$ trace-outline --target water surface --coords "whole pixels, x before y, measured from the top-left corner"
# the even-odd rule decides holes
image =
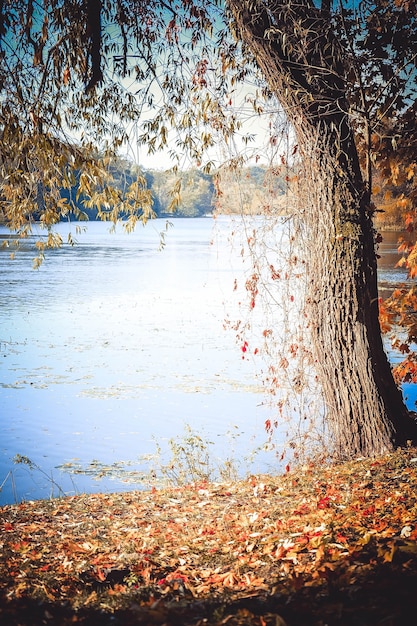
[[[106,224],[92,223],[77,238],[79,243],[49,252],[39,272],[32,269],[33,241],[23,245],[12,262],[6,249],[0,250],[0,391],[1,413],[0,470],[0,504],[57,495],[57,484],[66,493],[122,490],[143,486],[140,477],[155,461],[143,462],[143,456],[154,455],[158,446],[169,453],[169,438],[185,442],[190,429],[208,442],[213,462],[233,457],[242,475],[250,471],[267,471],[278,466],[279,436],[274,450],[263,450],[265,420],[274,418],[266,401],[256,365],[251,358],[243,358],[234,333],[224,328],[224,321],[239,316],[233,282],[250,270],[238,246],[231,245],[230,235],[235,226],[229,218],[172,219],[166,234],[166,245],[161,249],[161,232],[165,232],[166,221],[156,220],[128,235],[121,229],[110,235]],[[397,234],[386,234],[381,248],[380,279],[385,288],[404,280],[405,271],[395,268]],[[12,463],[17,454],[26,456],[36,467]],[[69,229],[74,236],[74,225],[59,225],[65,242]],[[410,403],[414,402],[414,387],[406,390]]]
[[[248,361],[241,359],[233,333],[224,331],[224,319],[229,312],[236,269],[221,222],[205,218],[189,220],[173,219],[161,250],[161,234],[167,223],[159,219],[127,236],[122,229],[111,235],[106,224],[90,223],[86,232],[77,236],[78,244],[49,252],[39,272],[31,269],[34,248],[26,246],[11,263],[3,249],[0,268],[0,297],[1,359],[0,381],[2,437],[0,447],[0,484],[13,471],[14,486],[7,479],[0,494],[1,504],[16,499],[46,497],[51,487],[47,479],[26,467],[12,464],[15,454],[24,455],[54,478],[67,493],[76,490],[124,489],[123,482],[113,475],[111,481],[83,475],[67,476],[55,468],[67,464],[82,467],[128,463],[128,470],[140,469],[139,457],[156,452],[155,441],[165,447],[170,437],[179,436],[188,426],[215,444],[215,457],[225,458],[236,447],[236,456],[246,468],[244,458],[265,440],[263,425],[266,418],[261,385]],[[68,225],[59,225],[65,241]],[[260,465],[275,461],[264,457]]]

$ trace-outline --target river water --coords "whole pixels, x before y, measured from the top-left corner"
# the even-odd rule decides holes
[[[77,236],[78,244],[51,251],[39,270],[32,270],[33,242],[26,243],[11,262],[7,248],[0,251],[0,393],[1,419],[0,466],[0,504],[85,491],[118,491],[147,486],[148,476],[173,455],[169,440],[176,442],[184,466],[192,449],[200,447],[203,460],[208,449],[212,466],[231,457],[240,474],[268,471],[277,466],[278,440],[274,450],[266,449],[265,420],[274,418],[264,395],[256,364],[250,358],[243,358],[234,333],[224,329],[224,319],[237,316],[234,280],[246,272],[239,246],[230,246],[230,233],[236,226],[230,218],[172,219],[167,231],[165,220],[155,220],[127,235],[120,227],[111,235],[107,224],[93,223]],[[386,287],[404,280],[404,272],[395,268],[397,235],[386,233],[381,249],[381,284]],[[64,240],[73,227],[62,223],[59,228]],[[26,458],[26,463],[13,463],[17,454]],[[413,390],[408,388],[409,402],[413,401]]]

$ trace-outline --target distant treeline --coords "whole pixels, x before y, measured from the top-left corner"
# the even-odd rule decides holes
[[[145,170],[125,161],[120,161],[111,170],[115,186],[124,191],[139,176],[144,177],[148,188],[152,194],[154,212],[159,218],[174,214],[181,217],[200,217],[211,213],[216,209],[223,213],[259,213],[267,208],[275,212],[281,212],[282,203],[289,185],[285,181],[285,176],[276,171],[272,173],[267,167],[255,166],[232,171],[224,170],[210,175],[196,168],[182,172],[151,170]],[[97,219],[97,210],[86,207],[83,196],[77,197],[77,185],[69,191],[63,190],[62,196],[67,198],[91,220]]]
[[[296,171],[285,165],[273,167],[268,167],[261,165],[232,168],[225,167],[211,174],[206,173],[196,168],[179,172],[144,169],[126,160],[120,159],[115,161],[110,170],[113,180],[111,184],[121,192],[121,197],[129,189],[130,185],[140,177],[145,179],[147,188],[151,191],[153,211],[157,217],[175,216],[192,218],[208,215],[215,211],[222,214],[287,215],[293,213],[295,205],[292,184],[297,177]],[[375,224],[378,229],[403,227],[403,217],[398,195],[401,201],[401,189],[388,190],[376,184],[374,189],[377,212]],[[98,219],[98,211],[80,191],[77,181],[70,190],[62,189],[61,196],[66,199],[73,208],[72,215],[79,218],[81,212],[88,219],[93,221]],[[75,171],[75,182],[80,177]],[[378,174],[374,177],[378,183]]]
[[[290,214],[294,209],[294,197],[291,191],[291,182],[297,174],[286,166],[272,168],[260,165],[232,169],[224,168],[212,174],[207,174],[196,168],[182,172],[154,170],[145,170],[127,161],[120,160],[112,167],[113,183],[123,191],[139,176],[145,177],[147,188],[151,190],[154,211],[157,217],[164,217],[175,214],[180,217],[201,217],[216,211],[223,214]],[[375,184],[375,201],[378,211],[375,216],[377,229],[403,227],[403,218],[400,205],[397,198],[398,190],[389,191],[385,190],[383,195]],[[71,195],[72,202],[91,220],[97,219],[97,211],[93,208],[86,208],[82,196],[77,199],[77,186],[70,192],[63,192],[64,197]]]

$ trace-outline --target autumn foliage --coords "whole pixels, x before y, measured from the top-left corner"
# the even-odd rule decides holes
[[[320,469],[312,465],[293,471],[289,466],[284,476],[252,476],[243,481],[229,484],[196,484],[173,490],[90,495],[4,506],[0,511],[2,558],[0,564],[0,621],[11,626],[48,623],[77,624],[182,624],[240,624],[292,626],[330,624],[402,624],[412,606],[417,569],[417,450],[410,449],[376,460],[361,461]]]
[[[398,383],[409,382],[417,383],[417,357],[416,353],[417,329],[417,292],[415,281],[417,274],[417,242],[415,234],[417,223],[417,163],[414,159],[414,155],[408,149],[403,155],[403,161],[401,165],[397,162],[401,157],[396,154],[386,158],[382,165],[385,177],[384,182],[390,190],[386,192],[385,200],[388,204],[388,208],[383,209],[397,216],[396,224],[402,231],[398,239],[398,251],[401,257],[397,265],[406,269],[407,277],[403,284],[399,284],[385,300],[380,302],[380,319],[382,331],[391,338],[391,345],[396,355],[394,366],[394,374]]]

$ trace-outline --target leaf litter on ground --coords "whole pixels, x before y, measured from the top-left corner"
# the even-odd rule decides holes
[[[416,624],[417,605],[417,449],[410,448],[382,457],[326,466],[308,465],[278,476],[269,475],[255,476],[234,483],[195,484],[179,488],[121,493],[83,495],[9,505],[0,508],[0,623],[10,626],[48,624],[95,624],[216,625],[303,626]]]

